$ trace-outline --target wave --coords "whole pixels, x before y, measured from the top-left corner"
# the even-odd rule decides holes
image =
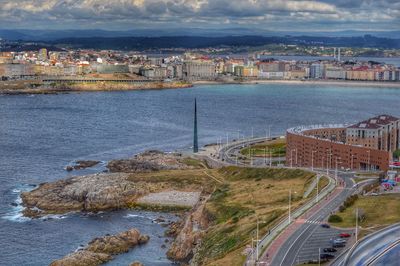
[[[24,222],[29,221],[32,219],[30,218],[26,217],[23,215],[23,211],[25,208],[22,204],[21,192],[28,192],[38,187],[36,185],[28,184],[22,184],[16,188],[12,189],[11,193],[17,195],[17,196],[11,207],[10,211],[4,214],[1,218],[14,222]]]

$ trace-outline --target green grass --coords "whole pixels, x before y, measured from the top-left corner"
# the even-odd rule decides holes
[[[298,169],[276,168],[240,168],[232,166],[228,167],[220,168],[219,173],[225,176],[227,180],[231,181],[240,180],[244,180],[253,179],[258,180],[267,179],[280,180],[300,178],[307,180],[315,176],[313,173],[305,171]]]
[[[242,155],[247,156],[251,153],[252,156],[261,157],[270,157],[270,155],[273,157],[284,157],[286,153],[286,141],[283,139],[277,139],[279,140],[269,141],[249,146],[250,147],[243,148],[240,152]]]
[[[260,235],[263,235],[277,223],[281,217],[287,213],[289,187],[298,194],[292,194],[293,208],[297,207],[305,201],[302,196],[307,184],[316,176],[312,173],[296,169],[272,169],[233,167],[233,166],[220,168],[216,174],[222,179],[224,179],[224,183],[217,186],[206,206],[207,210],[212,221],[212,225],[206,233],[198,250],[198,257],[201,258],[200,265],[242,265],[244,258],[242,254],[243,248],[251,242],[251,235],[255,237],[255,233],[257,225],[257,217],[261,223],[259,223]]]
[[[343,221],[339,223],[332,223],[334,226],[347,228],[355,226],[355,211],[357,207],[365,213],[365,220],[358,223],[362,228],[366,228],[375,227],[377,228],[395,223],[400,221],[400,194],[386,194],[388,195],[370,196],[362,196],[357,199],[352,206],[348,207],[342,212],[335,213],[341,217]]]
[[[183,159],[182,162],[187,165],[190,166],[197,168],[209,168],[207,164],[205,164],[207,163],[200,160],[192,158],[187,157]]]

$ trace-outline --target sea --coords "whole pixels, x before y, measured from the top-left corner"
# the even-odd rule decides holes
[[[396,88],[298,84],[257,84],[227,85],[201,85],[185,89],[72,93],[53,95],[36,95],[0,96],[0,265],[46,265],[77,249],[96,237],[120,232],[134,227],[151,237],[149,243],[117,257],[105,265],[127,265],[137,260],[147,265],[173,265],[165,256],[170,240],[164,236],[165,227],[155,221],[160,215],[169,220],[177,220],[176,215],[172,214],[128,210],[90,214],[74,213],[50,216],[40,219],[28,219],[21,216],[20,193],[33,189],[41,183],[54,181],[72,175],[80,175],[103,171],[108,160],[129,157],[149,149],[168,151],[189,151],[192,145],[194,99],[197,98],[198,116],[198,132],[200,145],[216,142],[220,139],[226,140],[254,136],[265,136],[270,129],[272,135],[284,135],[287,128],[301,125],[356,122],[380,114],[400,115],[400,85]],[[103,161],[94,168],[67,173],[64,168],[79,159]]]

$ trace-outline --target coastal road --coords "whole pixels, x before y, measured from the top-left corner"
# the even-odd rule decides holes
[[[283,266],[296,265],[298,255],[308,239],[313,236],[316,231],[332,212],[339,207],[348,196],[352,194],[355,190],[353,187],[353,181],[349,178],[353,175],[349,173],[340,173],[339,177],[343,179],[345,185],[335,197],[327,199],[323,206],[310,215],[306,220],[311,222],[305,222],[286,239],[272,259],[269,265]],[[263,261],[269,261],[265,253],[260,260]]]
[[[249,139],[235,141],[221,147],[218,152],[219,158],[219,159],[224,161],[226,164],[233,165],[244,165],[248,166],[248,164],[245,164],[239,160],[236,160],[236,156],[239,154],[241,149],[245,147],[253,145],[259,143],[261,143],[267,140],[274,140],[280,138],[279,136],[275,137],[267,138],[264,137]],[[264,166],[264,158],[260,159],[255,157],[254,160],[254,164],[251,166]],[[278,161],[284,159],[282,158],[273,158],[272,161]]]

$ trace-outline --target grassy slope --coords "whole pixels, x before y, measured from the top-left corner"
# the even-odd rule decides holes
[[[335,226],[342,227],[355,227],[355,209],[358,208],[363,210],[366,216],[366,219],[360,223],[361,229],[362,227],[361,234],[364,235],[380,228],[400,221],[400,194],[389,194],[387,195],[373,196],[369,196],[361,197],[356,201],[354,205],[348,208],[343,212],[339,212],[336,214],[343,218],[343,222],[337,223],[331,223]]]
[[[198,252],[200,257],[204,259],[203,264],[216,265],[242,265],[245,257],[242,253],[245,246],[250,244],[252,234],[255,238],[256,221],[258,216],[260,222],[260,235],[265,234],[281,217],[287,213],[288,199],[288,194],[289,188],[297,192],[292,194],[293,209],[304,201],[302,197],[306,188],[305,184],[310,182],[314,175],[311,173],[299,170],[283,169],[266,169],[226,167],[219,170],[216,174],[225,179],[225,183],[216,189],[206,207],[214,219],[214,225],[208,230],[201,247]]]
[[[279,156],[284,157],[286,153],[286,140],[284,139],[279,139],[271,141],[270,141],[257,144],[247,147],[241,150],[240,153],[245,156],[249,156],[249,150],[252,149],[252,152],[253,156],[265,157],[265,149],[267,149],[267,152],[266,157],[270,157],[270,155],[269,151],[272,150],[272,157],[277,157]]]

